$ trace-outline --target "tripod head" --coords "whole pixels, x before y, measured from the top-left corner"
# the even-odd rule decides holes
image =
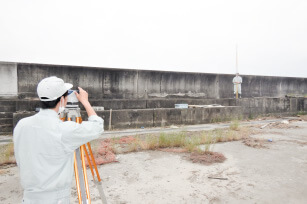
[[[68,90],[67,103],[66,108],[78,108],[79,106],[78,104],[79,102],[74,92],[80,93],[79,92],[79,90]]]
[[[79,90],[68,90],[67,103],[64,111],[60,114],[60,117],[64,122],[65,118],[69,119],[68,118],[73,121],[82,121],[80,111],[79,105],[79,101],[76,96],[74,92],[80,93],[79,92]]]

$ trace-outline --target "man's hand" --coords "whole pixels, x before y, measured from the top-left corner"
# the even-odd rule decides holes
[[[83,104],[88,102],[88,93],[80,87],[78,87],[79,91],[79,92],[80,93],[74,92],[75,93],[78,100]]]
[[[88,93],[80,87],[78,87],[79,91],[79,95],[76,91],[75,93],[78,100],[82,103],[84,107],[87,112],[89,118],[92,115],[97,115],[93,108],[92,107],[88,100]]]

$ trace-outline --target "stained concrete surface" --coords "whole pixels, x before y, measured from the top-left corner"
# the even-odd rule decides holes
[[[44,78],[50,76],[57,76],[72,84],[76,87],[79,86],[88,91],[91,99],[136,99],[159,98],[210,98],[212,99],[233,97],[233,91],[232,80],[235,75],[225,74],[197,73],[182,72],[154,71],[126,69],[119,69],[92,67],[69,66],[26,63],[17,63],[18,89],[18,94],[20,98],[27,97],[36,97],[36,87],[39,81]],[[261,76],[243,75],[242,91],[245,97],[281,97],[287,94],[297,94],[302,95],[306,94],[307,78]]]
[[[307,199],[307,121],[295,121],[281,127],[267,126],[261,130],[261,124],[252,125],[260,132],[253,138],[270,139],[274,142],[265,142],[266,148],[253,148],[245,145],[240,141],[215,144],[213,150],[224,154],[228,158],[224,163],[214,164],[209,166],[190,162],[187,158],[187,154],[171,153],[156,151],[139,152],[119,155],[117,163],[108,164],[98,167],[103,180],[103,186],[109,203],[217,203],[306,203]],[[17,168],[12,167],[7,169],[0,169],[0,203],[19,203],[22,197]],[[92,198],[92,203],[101,203],[98,197],[98,192],[90,181]],[[75,189],[72,193],[71,203],[77,203]],[[208,179],[208,176],[227,178],[227,180]],[[87,174],[91,177],[89,170]]]
[[[112,129],[135,128],[140,128],[163,127],[173,125],[183,125],[200,124],[233,120],[237,118],[242,119],[253,118],[261,116],[273,115],[278,116],[294,115],[298,113],[303,113],[307,111],[307,98],[299,97],[291,97],[279,98],[266,97],[262,98],[245,98],[237,100],[235,99],[162,99],[149,99],[145,100],[141,99],[127,100],[92,100],[91,103],[94,106],[103,106],[106,111],[97,111],[97,114],[104,119],[104,126],[109,129],[111,111],[108,109],[112,108],[112,118],[111,125]],[[7,134],[12,131],[18,121],[21,119],[35,114],[34,110],[40,106],[38,100],[0,100],[0,123],[2,124],[0,128],[0,135]],[[178,103],[186,103],[192,105],[200,105],[219,104],[224,105],[221,107],[194,108],[182,109],[171,108]],[[87,113],[80,104],[82,118],[87,121]]]
[[[7,96],[7,97],[16,96],[18,95],[18,90],[17,71],[17,64],[15,63],[4,62],[0,62],[0,80],[1,84],[0,89],[0,96],[4,97]]]

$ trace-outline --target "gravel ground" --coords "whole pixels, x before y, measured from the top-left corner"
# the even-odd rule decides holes
[[[103,180],[103,187],[109,203],[155,203],[159,204],[178,203],[307,203],[307,121],[292,121],[288,124],[278,125],[267,125],[261,129],[260,125],[254,125],[255,129],[259,130],[258,134],[252,136],[251,140],[262,145],[248,146],[241,141],[221,143],[215,144],[213,150],[224,154],[227,160],[222,163],[207,165],[193,163],[187,159],[187,153],[175,153],[156,151],[139,152],[119,155],[118,162],[100,166],[99,170]],[[19,176],[17,167],[0,168],[0,203],[20,203],[22,198],[22,189],[19,183]],[[101,203],[98,193],[90,180],[92,203]],[[73,187],[71,203],[77,203],[75,187]],[[89,179],[92,175],[88,170]]]

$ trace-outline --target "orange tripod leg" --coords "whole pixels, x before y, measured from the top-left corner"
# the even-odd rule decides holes
[[[76,182],[77,192],[78,196],[79,204],[81,204],[81,195],[80,184],[78,175],[78,171],[76,158],[76,154],[74,151],[74,166],[75,176]]]
[[[98,182],[101,182],[101,180],[95,160],[93,154],[90,144],[91,143],[87,143],[88,149],[87,151],[87,149],[85,144],[84,144],[80,146],[80,155],[76,155],[76,151],[74,154],[74,165],[75,175],[79,204],[83,204],[83,201],[87,203],[87,204],[91,204],[88,179],[86,170],[85,159],[85,155],[87,159],[93,176],[94,182],[95,182],[95,174],[93,168],[93,166],[94,166]],[[76,123],[82,124],[82,118],[80,117],[68,117],[66,118],[61,118],[62,121],[66,121],[64,120],[71,121],[75,119]],[[103,203],[107,203],[105,196],[102,189],[101,184],[99,184],[95,183],[98,189],[99,193],[101,196]],[[81,176],[81,173],[83,173],[83,178],[79,176]],[[92,166],[91,160],[94,164]],[[81,159],[81,167],[80,165],[80,161]],[[84,185],[85,189],[83,188],[83,184],[84,184]],[[78,157],[76,156],[80,156],[80,158]],[[84,178],[84,183],[83,183],[83,180]],[[80,116],[80,111],[79,114]],[[79,151],[78,149],[77,152]]]
[[[84,149],[82,145],[80,149],[81,154],[81,158],[83,171],[85,183],[87,197],[88,199],[88,204],[91,204],[89,189],[88,181],[87,176],[85,163],[84,156]]]
[[[92,165],[90,159],[89,154],[88,156],[88,152],[85,145],[83,145],[85,152],[87,160],[89,164],[89,168],[90,167],[93,178],[94,182],[95,181],[95,177]]]
[[[94,157],[92,151],[90,144],[91,143],[87,143],[87,145],[89,150],[90,156],[91,154],[91,158],[93,162],[93,163],[96,173],[98,181],[100,182],[101,180],[98,170]]]
[[[87,175],[85,162],[84,157],[84,152],[85,150],[87,156],[87,152],[85,146],[86,145],[82,145],[80,148],[81,157],[83,172],[85,184],[87,198],[88,204],[91,204],[90,194],[89,189],[89,187]],[[81,117],[77,117],[76,120],[76,122],[80,124],[81,122],[82,124],[82,119]],[[89,159],[88,159],[90,166],[91,166]],[[93,171],[91,168],[92,173],[93,175]]]

